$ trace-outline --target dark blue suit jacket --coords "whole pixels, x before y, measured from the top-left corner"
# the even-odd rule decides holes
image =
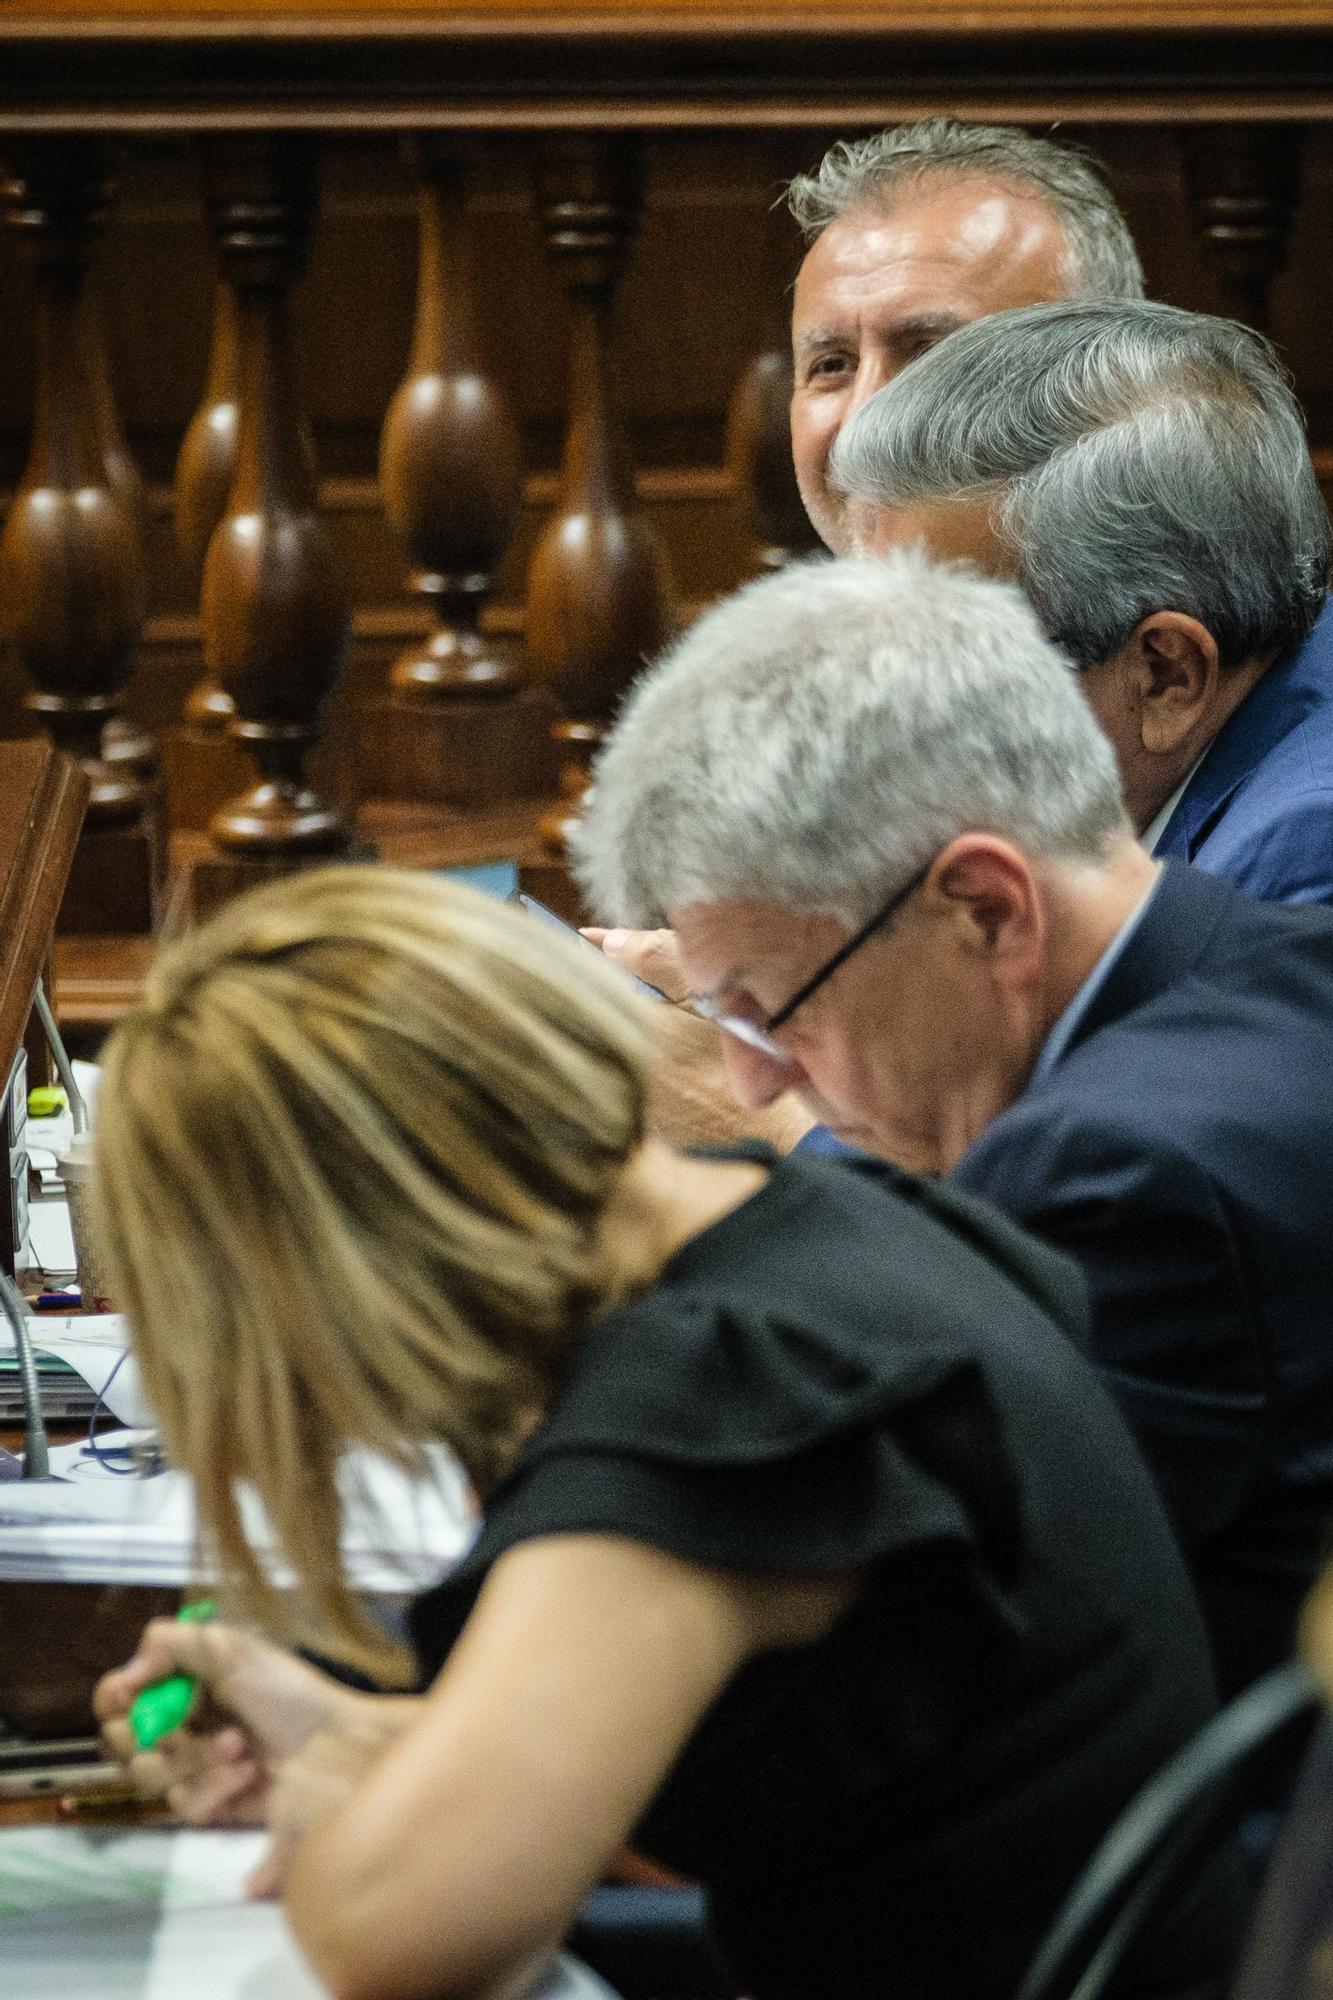
[[[1333,601],[1328,602],[1304,644],[1274,662],[1221,731],[1190,782],[1157,843],[1155,853],[1189,861],[1260,899],[1280,902],[1333,901]]]
[[[1237,1688],[1288,1651],[1295,1615],[1333,1526],[1333,912],[1253,904],[1207,874],[1169,863],[1140,924],[1051,1073],[993,1122],[956,1167],[954,1179],[1081,1260],[1094,1300],[1093,1352],[1149,1458],[1200,1589],[1225,1690]]]

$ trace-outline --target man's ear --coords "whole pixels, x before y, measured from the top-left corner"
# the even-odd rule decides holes
[[[1144,617],[1122,649],[1123,669],[1129,681],[1142,749],[1153,756],[1169,755],[1181,748],[1211,707],[1220,671],[1218,647],[1211,633],[1197,619],[1171,611],[1158,611]]]
[[[943,850],[932,871],[932,886],[951,908],[959,939],[969,955],[979,954],[991,959],[1026,959],[1040,943],[1042,924],[1040,900],[1031,868],[1022,853],[1008,842],[990,834],[967,834],[958,837]]]

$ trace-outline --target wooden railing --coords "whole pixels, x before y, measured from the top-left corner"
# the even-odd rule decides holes
[[[295,7],[9,1],[0,20],[0,139],[13,306],[0,306],[0,472],[13,459],[0,562],[10,728],[39,726],[78,759],[90,781],[89,815],[61,921],[67,933],[146,935],[160,916],[172,853],[200,907],[261,874],[340,852],[556,851],[595,745],[639,664],[699,600],[810,543],[788,471],[783,318],[798,247],[772,193],[833,136],[933,110],[1075,128],[1105,147],[1158,291],[1267,325],[1291,352],[1320,446],[1333,439],[1333,378],[1322,276],[1332,236],[1333,10],[1326,7],[1124,0],[957,6],[926,0],[747,7],[621,0],[374,11],[326,0]],[[339,325],[314,331],[350,351],[362,294],[402,325],[394,376],[343,360],[339,392],[356,421],[331,421],[327,381],[303,359],[293,320],[313,255],[315,301],[339,296]],[[174,263],[116,258],[116,181],[129,177],[142,242],[191,201],[212,239],[208,355]],[[342,223],[336,285],[321,269],[320,170],[345,167],[350,134],[381,177],[355,272]],[[527,288],[500,309],[498,216]],[[184,346],[199,358],[193,421],[164,419],[189,371]],[[146,490],[116,409],[132,378],[130,441],[149,453]],[[391,299],[372,282],[381,254],[405,280]],[[406,279],[408,201],[418,253],[413,307]],[[365,353],[386,352],[366,304]],[[335,696],[351,640],[352,681]]]

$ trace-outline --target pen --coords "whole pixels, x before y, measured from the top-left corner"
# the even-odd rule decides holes
[[[194,1676],[175,1674],[147,1686],[136,1696],[129,1710],[129,1720],[140,1748],[147,1750],[185,1721],[195,1694],[197,1684]],[[182,1606],[176,1615],[180,1622],[204,1622],[214,1616],[213,1602],[205,1600],[191,1605]]]
[[[53,1765],[43,1768],[0,1771],[0,1800],[36,1799],[46,1797],[83,1796],[105,1803],[135,1794],[126,1792],[124,1773],[114,1766],[102,1763]]]

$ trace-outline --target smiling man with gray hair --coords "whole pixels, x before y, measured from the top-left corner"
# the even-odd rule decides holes
[[[1076,665],[1087,697],[1115,746],[1135,824],[1154,853],[1184,857],[1265,899],[1333,901],[1333,612],[1324,609],[1330,562],[1330,521],[1312,469],[1301,413],[1266,341],[1234,323],[1144,302],[1094,301],[1024,308],[954,332],[847,420],[833,453],[830,476],[851,496],[857,548],[870,553],[909,542],[1020,581],[1045,627]]]
[[[1133,838],[1111,750],[1067,666],[1016,589],[903,550],[890,559],[793,566],[711,610],[636,688],[599,762],[577,858],[587,899],[615,924],[674,926],[694,1009],[716,1025],[735,1095],[756,1109],[793,1094],[838,1137],[922,1174],[947,1173],[1083,1261],[1094,1301],[1094,1353],[1144,1447],[1194,1570],[1228,1691],[1284,1656],[1333,1511],[1333,1350],[1326,1333],[1333,1260],[1325,1191],[1333,1178],[1333,1128],[1325,1114],[1333,999],[1333,913],[1256,905],[1201,871],[1154,861]]]
[[[1142,273],[1128,225],[1096,163],[1081,151],[1018,130],[934,117],[833,145],[813,171],[793,179],[787,202],[808,246],[794,289],[792,318],[793,382],[790,435],[797,482],[810,520],[826,545],[839,555],[850,552],[844,497],[828,483],[828,455],[842,423],[884,384],[951,331],[998,311],[1048,299],[1142,296]]]

